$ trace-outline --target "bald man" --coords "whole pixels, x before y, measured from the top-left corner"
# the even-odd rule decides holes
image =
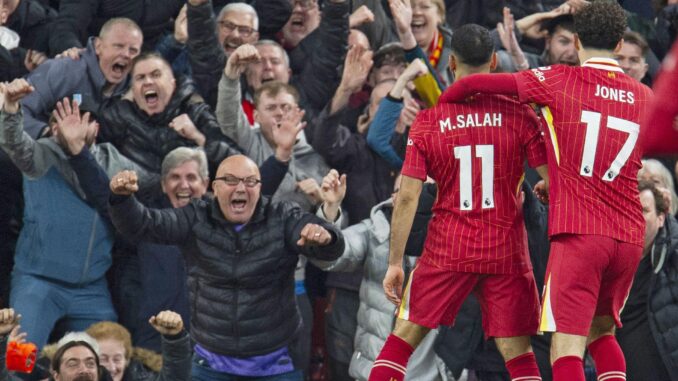
[[[143,206],[132,196],[137,189],[135,172],[121,171],[111,179],[110,187],[113,194],[110,200],[111,219],[120,233],[132,239],[140,237],[158,243],[179,245],[184,256],[191,265],[189,273],[189,296],[192,306],[191,333],[196,342],[192,377],[198,380],[207,379],[216,372],[231,376],[268,377],[278,376],[302,380],[290,357],[288,347],[301,323],[295,302],[294,273],[299,254],[324,260],[337,259],[343,251],[344,241],[339,230],[313,215],[304,212],[295,204],[287,202],[273,203],[265,196],[261,196],[261,181],[258,166],[244,155],[234,155],[221,162],[212,185],[216,197],[210,201],[193,200],[185,207],[177,209],[154,210]]]
[[[101,106],[105,106],[110,98],[119,98],[129,87],[129,73],[132,61],[140,52],[143,39],[142,31],[133,20],[125,18],[113,18],[103,25],[98,37],[90,37],[87,48],[83,50],[77,60],[66,58],[48,60],[29,75],[28,80],[36,90],[21,101],[24,114],[24,129],[34,139],[41,137],[49,131],[47,123],[56,102],[66,97],[77,100],[82,110],[91,112],[95,115],[99,115]]]

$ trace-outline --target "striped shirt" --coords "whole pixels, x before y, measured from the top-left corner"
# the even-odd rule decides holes
[[[623,73],[615,60],[607,58],[592,58],[579,67],[560,65],[533,69],[513,74],[517,84],[519,97],[522,102],[534,102],[542,107],[542,114],[547,126],[546,140],[549,158],[550,189],[549,236],[564,233],[601,235],[642,246],[644,237],[644,221],[638,195],[637,173],[641,166],[641,149],[637,141],[639,134],[640,124],[652,95],[651,90]]]
[[[506,97],[491,95],[481,95],[466,103],[443,103],[419,113],[411,129],[402,174],[422,180],[429,176],[436,180],[439,190],[421,260],[438,267],[460,272],[499,274],[526,272],[531,268],[527,251],[527,243],[522,211],[519,199],[525,159],[534,167],[546,164],[546,154],[536,115],[528,107]]]

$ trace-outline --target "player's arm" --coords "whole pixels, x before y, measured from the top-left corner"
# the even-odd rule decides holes
[[[391,224],[389,266],[383,284],[384,290],[387,297],[391,302],[397,305],[400,304],[404,279],[404,273],[402,265],[405,248],[417,209],[419,199],[423,185],[423,181],[409,176],[403,175],[400,187],[394,208]]]
[[[455,81],[452,86],[447,88],[440,98],[439,103],[444,102],[448,103],[461,101],[477,93],[482,93],[499,94],[513,96],[518,96],[518,88],[516,80],[513,74],[506,73],[500,74],[474,74]]]

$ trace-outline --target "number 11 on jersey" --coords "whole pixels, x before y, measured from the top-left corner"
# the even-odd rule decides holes
[[[455,158],[459,160],[459,170],[460,210],[473,210],[473,166],[472,145],[454,147],[454,152]],[[481,183],[482,197],[481,208],[484,209],[494,208],[494,193],[493,189],[494,177],[494,145],[475,145],[475,157],[481,158]]]

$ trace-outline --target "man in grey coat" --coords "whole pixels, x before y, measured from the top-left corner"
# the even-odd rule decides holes
[[[399,183],[397,179],[392,197],[373,207],[369,218],[341,230],[347,242],[342,256],[333,261],[310,260],[324,271],[339,272],[352,272],[358,270],[363,270],[363,278],[360,287],[360,304],[357,316],[357,326],[354,343],[354,350],[349,367],[349,375],[357,380],[366,381],[375,360],[389,333],[394,321],[393,306],[386,298],[383,292],[382,282],[388,267],[390,224],[394,201],[397,196]],[[406,380],[438,381],[447,379],[444,362],[435,354],[433,347],[438,331],[432,330],[417,349],[408,364]],[[346,175],[339,176],[338,171],[332,170],[323,180],[321,191],[324,202],[316,214],[339,227],[346,216],[341,213],[340,206],[346,191]],[[415,267],[415,257],[407,257],[406,262],[409,272]]]

